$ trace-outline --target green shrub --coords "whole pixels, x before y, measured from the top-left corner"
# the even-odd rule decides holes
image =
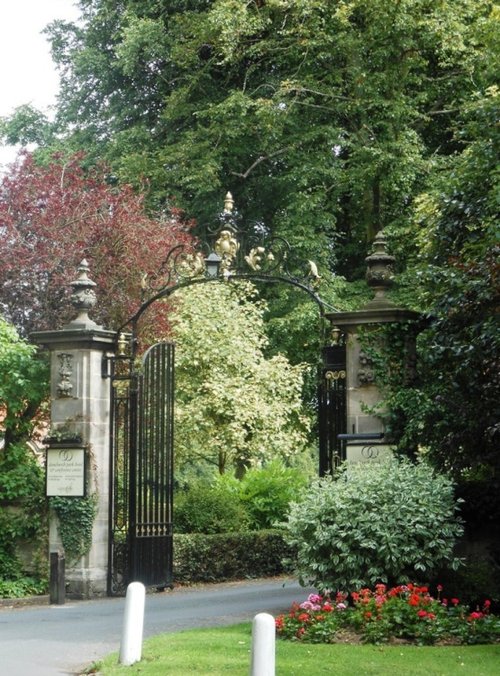
[[[184,534],[174,535],[174,560],[173,569],[175,582],[219,582],[227,580],[275,576],[284,573],[283,559],[290,558],[293,552],[292,548],[284,542],[283,533],[275,530],[253,532],[213,534]]]
[[[444,566],[456,567],[458,562],[453,555],[455,539],[464,531],[456,514],[457,505],[453,493],[453,483],[446,477],[436,473],[424,463],[414,464],[404,460],[391,460],[381,463],[361,463],[344,466],[336,479],[326,478],[318,480],[303,496],[301,501],[292,504],[285,532],[286,541],[297,548],[296,568],[300,579],[321,589],[341,589],[346,591],[380,582],[391,582],[419,579]]]
[[[185,491],[178,491],[175,497],[174,512],[174,528],[176,533],[201,533],[210,534],[242,531],[248,528],[248,516],[245,508],[239,496],[236,480],[232,481],[225,478],[218,478],[209,483],[201,480],[194,481]]]
[[[40,556],[36,549],[46,548],[44,538],[46,534],[46,507],[44,473],[32,453],[24,443],[8,446],[8,451],[0,451],[0,597],[15,595],[22,595],[22,589],[27,589],[26,593],[32,593],[30,589],[46,586],[46,556]],[[20,544],[28,541],[35,543],[36,570],[29,572],[34,572],[42,578],[41,582],[34,582],[32,577],[25,577],[26,573],[19,555]]]
[[[248,471],[241,482],[240,493],[243,502],[246,506],[250,520],[250,528],[254,530],[274,528],[276,524],[284,521],[288,513],[290,503],[304,490],[308,482],[306,475],[300,469],[287,467],[278,459],[261,468],[253,468]]]

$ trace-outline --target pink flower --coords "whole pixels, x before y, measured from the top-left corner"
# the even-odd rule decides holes
[[[300,608],[305,610],[309,610],[316,611],[321,609],[321,606],[318,604],[313,604],[308,600],[300,604]]]
[[[342,611],[346,609],[347,607],[345,603],[341,602],[337,604],[336,607],[337,610]]]

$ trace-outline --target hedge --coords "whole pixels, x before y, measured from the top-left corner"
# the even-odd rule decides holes
[[[208,534],[174,534],[174,552],[173,569],[174,581],[180,583],[213,582],[250,578],[267,577],[283,574],[287,571],[282,560],[293,557],[293,549],[284,542],[282,532],[278,530],[264,530],[238,533]]]

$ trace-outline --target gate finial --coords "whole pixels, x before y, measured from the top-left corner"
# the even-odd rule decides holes
[[[234,205],[234,201],[231,192],[228,191],[225,198],[224,203],[224,210],[223,210],[225,214],[231,214],[233,211]]]
[[[99,326],[88,316],[88,312],[94,307],[97,302],[97,298],[94,289],[97,284],[88,277],[89,266],[87,260],[83,259],[78,267],[79,277],[70,283],[73,288],[71,299],[72,304],[78,312],[78,316],[69,323],[70,328],[95,328]]]

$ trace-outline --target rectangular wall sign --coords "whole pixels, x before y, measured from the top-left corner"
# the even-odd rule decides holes
[[[46,477],[46,492],[47,496],[84,496],[85,492],[85,448],[47,448]]]

